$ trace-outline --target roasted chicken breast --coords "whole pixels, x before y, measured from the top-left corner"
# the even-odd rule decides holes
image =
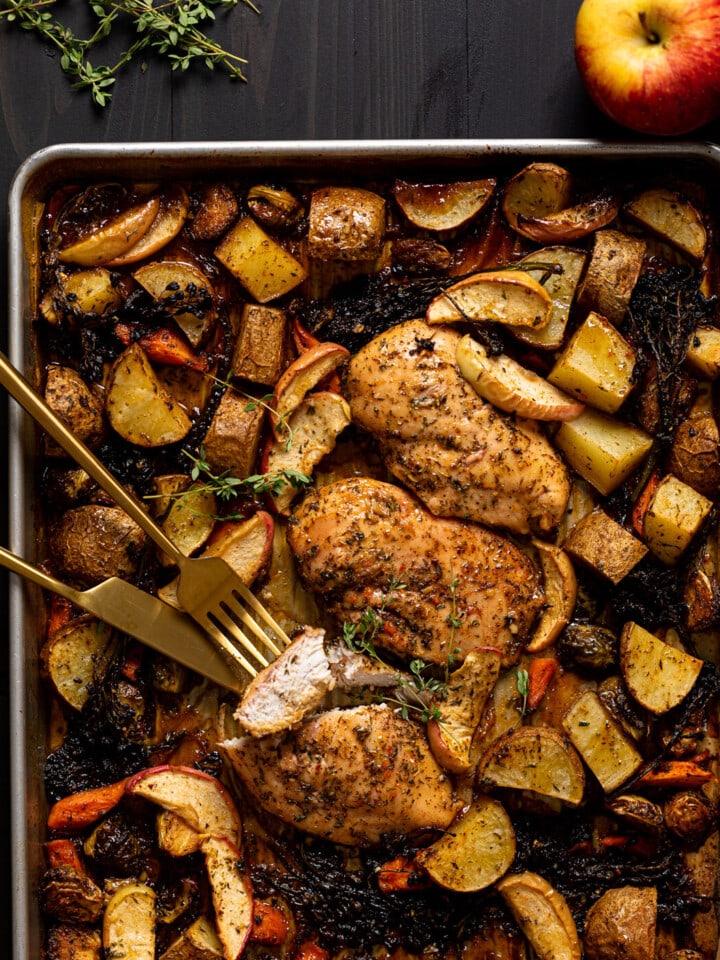
[[[374,339],[354,356],[348,369],[347,388],[354,423],[377,437],[388,470],[418,495],[435,515],[470,519],[518,533],[541,533],[551,531],[563,516],[571,484],[565,464],[533,422],[512,419],[482,400],[458,370],[455,351],[462,334],[448,327],[433,327],[419,319],[399,324]]]
[[[544,600],[539,573],[529,558],[505,538],[473,522],[434,517],[409,493],[398,486],[367,478],[339,480],[309,493],[294,515],[288,527],[288,540],[304,584],[321,597],[322,605],[341,622],[358,622],[366,610],[382,611],[382,626],[374,642],[403,655],[445,665],[452,654],[461,660],[468,651],[481,645],[499,648],[505,664],[514,663]]]
[[[341,844],[367,846],[379,842],[384,834],[395,832],[408,833],[421,828],[447,828],[460,807],[452,785],[432,755],[422,726],[403,719],[385,705],[365,705],[356,707],[329,710],[280,735],[259,738],[242,737],[224,742],[223,747],[243,783],[264,810],[307,832]]]

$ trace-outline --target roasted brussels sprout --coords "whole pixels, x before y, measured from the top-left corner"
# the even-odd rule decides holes
[[[101,914],[103,906],[103,892],[88,876],[68,866],[60,866],[47,871],[42,880],[40,893],[43,910],[66,921],[76,923],[95,922]]]
[[[127,816],[125,812],[119,810],[113,812],[101,821],[86,840],[83,847],[84,853],[114,876],[123,877],[131,877],[147,868],[148,858],[155,847],[153,831],[147,823]]]
[[[393,241],[392,248],[393,268],[404,273],[424,275],[431,273],[441,273],[446,271],[450,264],[451,258],[448,249],[437,241],[419,238],[400,238]]]
[[[665,823],[661,807],[642,796],[628,794],[617,797],[608,803],[608,809],[616,816],[620,818],[630,826],[642,832],[654,837],[660,836],[664,831]]]
[[[264,185],[257,185],[249,189],[247,196],[248,206],[254,218],[262,225],[271,229],[279,230],[288,229],[294,225],[302,215],[304,211],[299,201],[287,190]]]
[[[566,627],[558,641],[558,655],[563,666],[587,675],[598,676],[606,675],[616,668],[618,660],[618,639],[614,633],[608,629],[592,623],[571,623]]]

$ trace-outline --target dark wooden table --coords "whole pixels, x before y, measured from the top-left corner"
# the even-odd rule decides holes
[[[181,76],[156,60],[133,64],[117,81],[112,102],[104,109],[95,108],[86,93],[74,91],[61,72],[58,53],[16,27],[0,24],[0,193],[5,199],[16,168],[33,152],[49,144],[81,141],[278,140],[400,138],[594,137],[624,140],[626,133],[603,118],[584,93],[573,62],[573,22],[580,0],[261,0],[261,15],[241,6],[228,13],[219,12],[213,33],[224,46],[248,58],[247,85],[199,68]],[[7,942],[10,928],[8,867],[12,840],[6,827],[2,835],[3,904],[0,908],[3,942]],[[8,703],[7,669],[0,671],[0,703],[3,725],[7,730]],[[697,133],[700,139],[719,139],[720,123]],[[6,253],[0,273],[0,298],[6,303]],[[6,199],[0,205],[0,236],[7,236]],[[3,790],[3,809],[7,823],[7,795]]]

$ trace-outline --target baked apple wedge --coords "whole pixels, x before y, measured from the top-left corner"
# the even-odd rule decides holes
[[[337,438],[351,422],[350,407],[343,397],[336,393],[320,391],[306,396],[287,421],[289,439],[274,440],[266,449],[262,459],[262,469],[264,473],[272,474],[290,470],[310,478],[318,463],[334,448]],[[275,493],[271,494],[272,503],[280,515],[288,513],[291,503],[299,491],[299,487],[288,481]]]
[[[415,859],[437,884],[454,892],[466,893],[485,889],[497,881],[507,872],[514,858],[516,846],[515,834],[510,818],[501,803],[485,795],[480,795],[466,808],[437,842],[419,851]]]
[[[506,354],[491,356],[482,345],[467,334],[459,341],[457,349],[457,360],[461,373],[481,397],[499,409],[529,419],[552,421],[572,420],[582,413],[584,404],[550,383]]]
[[[607,226],[615,220],[620,210],[620,202],[616,197],[603,194],[593,199],[544,216],[525,215],[521,212],[517,212],[514,229],[522,235],[539,243],[569,243],[578,241],[593,232]]]
[[[483,716],[486,704],[498,677],[502,656],[499,650],[488,647],[471,650],[460,667],[449,675],[447,686],[447,694],[440,704],[441,719],[431,719],[427,725],[427,734],[431,749],[438,763],[445,769],[458,774],[466,773],[471,769],[473,738]]]
[[[244,948],[249,938],[253,922],[253,894],[249,879],[239,868],[241,855],[236,845],[225,837],[212,835],[203,839],[201,846],[205,859],[215,914],[215,925],[217,934],[222,946],[224,960],[236,960]]]
[[[161,196],[159,210],[149,228],[137,242],[122,254],[107,262],[107,265],[115,268],[137,262],[155,254],[176,237],[184,225],[189,211],[189,198],[184,188],[179,185],[173,185]]]
[[[552,645],[572,617],[577,597],[578,584],[572,561],[565,551],[555,545],[539,540],[533,540],[542,571],[545,596],[545,606],[526,649],[530,654],[543,651]]]
[[[154,195],[143,202],[131,208],[102,227],[58,251],[58,258],[61,262],[78,264],[82,266],[99,266],[104,265],[124,254],[141,239],[150,228],[160,209],[160,196]]]
[[[528,165],[511,178],[506,185],[502,200],[502,211],[509,225],[518,232],[522,232],[518,223],[519,217],[531,217],[542,218],[558,213],[570,206],[572,190],[572,177],[568,170],[554,163],[536,162]]]
[[[544,350],[556,350],[562,346],[569,319],[570,310],[574,302],[579,283],[587,258],[587,252],[576,248],[565,246],[550,246],[534,252],[519,262],[524,265],[529,275],[542,284],[553,303],[549,321],[545,327],[539,328],[518,326],[512,328],[512,334],[518,340]],[[537,269],[530,269],[530,264],[542,264]]]
[[[273,394],[271,420],[273,432],[277,440],[288,441],[288,431],[283,422],[297,408],[309,392],[350,357],[349,351],[345,347],[329,342],[320,342],[305,351],[292,363],[286,369],[278,381]]]
[[[237,810],[225,787],[215,777],[190,767],[165,765],[141,771],[129,778],[126,784],[126,794],[148,800],[179,816],[197,833],[225,837],[236,846],[240,845],[242,834],[242,823]]]
[[[540,875],[527,871],[503,878],[497,885],[497,889],[530,943],[538,960],[581,960],[582,948],[574,920],[565,898]]]
[[[440,232],[454,230],[466,224],[482,211],[494,193],[497,183],[493,178],[473,181],[461,181],[444,184],[425,184],[413,183],[397,180],[393,186],[393,194],[398,205],[406,217],[413,225],[422,229]]]
[[[442,324],[463,321],[495,322],[512,327],[517,326],[543,328],[549,321],[552,308],[552,301],[543,286],[526,272],[519,270],[500,270],[474,274],[449,287],[430,302],[426,314],[426,321],[431,324]]]

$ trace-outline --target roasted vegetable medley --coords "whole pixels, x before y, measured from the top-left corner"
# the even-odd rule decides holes
[[[720,376],[719,278],[712,196],[691,180],[597,176],[544,161],[471,181],[406,174],[363,182],[281,180],[281,173],[162,183],[109,181],[60,185],[43,208],[34,330],[41,362],[37,383],[49,405],[143,503],[185,555],[224,557],[293,639],[238,697],[58,599],[51,597],[39,661],[48,693],[46,869],[40,884],[47,960],[183,960],[419,956],[466,960],[714,960],[718,945],[718,670],[720,615],[720,443],[715,382]],[[41,438],[44,566],[80,589],[116,575],[177,606],[177,569],[50,439]]]

